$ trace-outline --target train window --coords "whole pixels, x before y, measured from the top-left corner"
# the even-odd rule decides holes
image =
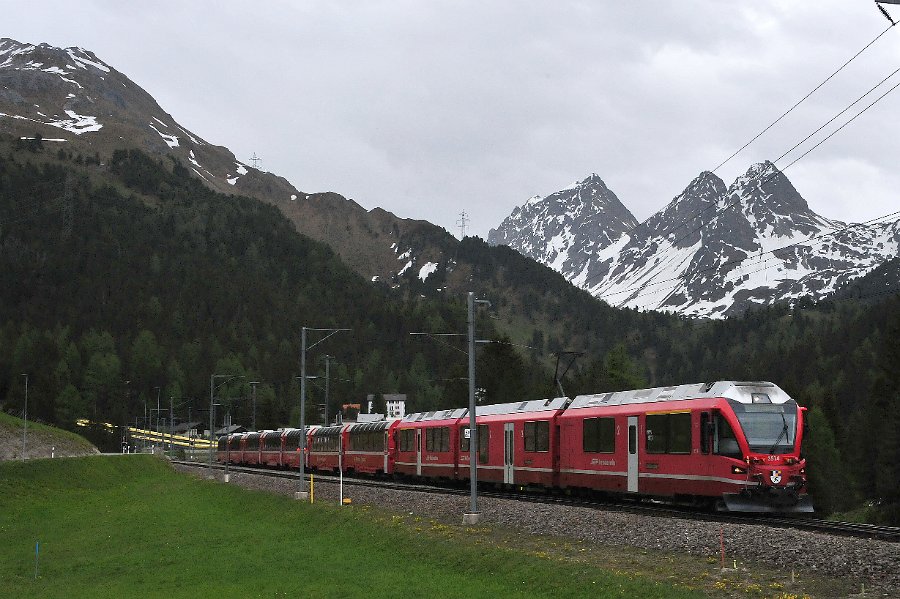
[[[710,442],[712,435],[712,428],[710,414],[707,412],[702,412],[700,416],[700,449],[703,454],[710,454]]]
[[[537,423],[536,430],[537,428],[536,449],[539,452],[549,452],[549,444],[550,442],[549,437],[550,425],[549,421],[542,421]]]
[[[613,453],[615,450],[615,422],[614,418],[588,418],[583,420],[583,451],[586,453]]]
[[[430,428],[426,430],[426,451],[435,452],[449,452],[449,427]]]
[[[524,423],[524,450],[527,452],[549,452],[549,421],[531,421]]]
[[[669,436],[667,444],[667,453],[676,454],[690,454],[692,442],[691,435],[691,413],[687,412],[669,415]]]
[[[479,456],[478,458],[480,463],[487,463],[489,456],[489,429],[488,425],[478,425],[477,432]]]
[[[714,441],[714,452],[719,455],[741,458],[742,454],[736,437],[732,428],[726,419],[719,414],[715,420],[716,435]]]
[[[415,429],[403,429],[398,432],[398,450],[402,452],[410,452],[415,451],[414,443],[415,437]]]
[[[666,441],[668,425],[667,415],[648,415],[646,418],[646,449],[649,454],[661,454],[666,453]]]
[[[646,420],[646,449],[649,454],[689,454],[691,449],[691,416],[689,412],[680,413],[647,415]]]

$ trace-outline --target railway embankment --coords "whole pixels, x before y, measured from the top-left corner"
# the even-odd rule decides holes
[[[97,454],[100,452],[88,441],[72,432],[30,421],[27,424],[27,428],[23,427],[23,420],[0,412],[0,461],[11,460],[21,460],[24,446],[26,459],[61,457],[74,457]],[[25,433],[23,442],[23,428]]]

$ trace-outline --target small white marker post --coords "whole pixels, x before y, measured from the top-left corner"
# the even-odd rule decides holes
[[[36,541],[35,550],[35,567],[34,580],[36,580],[38,575],[38,569],[39,547],[39,541]]]

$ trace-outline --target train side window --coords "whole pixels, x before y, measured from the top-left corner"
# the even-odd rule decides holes
[[[731,457],[741,458],[742,454],[734,432],[731,426],[725,418],[718,414],[716,418],[715,426],[716,432],[714,443],[715,454]]]
[[[468,426],[460,427],[460,451],[467,454],[470,450],[470,440],[467,434],[469,428]]]
[[[669,437],[667,443],[667,453],[674,454],[690,454],[692,442],[691,433],[691,416],[690,412],[669,414]]]
[[[409,452],[414,451],[414,447],[415,429],[405,429],[399,431],[398,440],[398,450],[402,452]]]
[[[536,452],[536,422],[532,421],[524,422],[523,432],[524,442],[524,451],[529,452]]]
[[[587,418],[583,420],[583,451],[586,453],[614,453],[615,449],[615,422],[614,418]]]
[[[637,453],[637,427],[634,425],[629,425],[629,454],[633,455]]]
[[[703,454],[709,454],[711,449],[710,444],[710,440],[712,436],[712,427],[710,415],[707,411],[700,414],[700,449]]]
[[[479,461],[481,463],[487,463],[489,456],[489,429],[488,425],[478,425],[477,429]]]
[[[550,442],[549,437],[550,425],[549,421],[539,421],[537,424],[536,451],[541,452],[549,452],[549,446]]]
[[[646,420],[646,446],[648,454],[689,454],[691,450],[691,412],[676,413],[647,415]]]
[[[449,452],[449,436],[449,427],[440,427],[440,440],[437,451],[444,452]]]
[[[527,452],[549,452],[549,421],[530,421],[524,423],[524,428],[523,432],[524,440],[524,450]]]
[[[661,415],[650,415],[646,416],[646,450],[648,454],[662,454],[666,453],[666,441],[668,434],[668,415],[663,414]]]

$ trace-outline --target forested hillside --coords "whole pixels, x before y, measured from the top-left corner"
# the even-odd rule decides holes
[[[321,352],[310,354],[309,373],[324,375],[323,354],[333,354],[330,397],[335,404],[358,403],[369,393],[409,392],[413,408],[424,409],[465,402],[465,396],[454,396],[455,387],[435,378],[454,379],[465,374],[465,359],[447,347],[410,338],[409,331],[464,331],[465,313],[462,298],[443,302],[406,300],[387,289],[373,286],[344,266],[327,246],[299,235],[277,209],[252,199],[215,194],[188,176],[180,164],[155,162],[140,152],[116,152],[102,181],[75,159],[56,157],[35,163],[10,156],[0,159],[0,241],[2,248],[0,275],[0,395],[13,405],[23,392],[20,373],[29,373],[31,414],[45,421],[71,425],[78,416],[124,423],[144,414],[144,401],[155,408],[157,395],[176,398],[176,417],[183,421],[208,405],[210,373],[244,375],[244,379],[217,394],[229,398],[236,419],[248,422],[247,382],[257,379],[260,426],[296,425],[301,326],[353,329],[330,339]],[[310,387],[310,422],[319,421],[312,404],[324,401],[315,381]],[[491,332],[491,322],[485,317],[479,329]],[[521,381],[530,380],[523,365]]]
[[[479,349],[478,384],[484,404],[559,394],[552,382],[555,350],[584,351],[563,381],[567,395],[721,379],[773,380],[811,409],[812,436],[807,447],[816,501],[825,511],[850,508],[867,499],[877,503],[880,516],[897,520],[900,501],[900,379],[900,300],[881,282],[860,282],[860,288],[879,291],[869,296],[858,291],[833,302],[769,308],[724,321],[691,320],[664,314],[614,309],[566,283],[559,274],[506,248],[493,248],[473,237],[454,246],[452,264],[423,282],[412,275],[400,287],[370,283],[345,266],[328,246],[303,237],[276,208],[253,199],[217,194],[190,177],[176,159],[155,160],[138,151],[117,151],[112,157],[84,157],[46,148],[39,142],[13,144],[8,139],[0,156],[0,400],[7,411],[20,412],[28,373],[30,417],[69,427],[80,417],[123,424],[172,399],[178,421],[206,418],[211,373],[243,376],[217,391],[217,400],[242,424],[250,421],[249,381],[259,381],[257,423],[261,428],[298,424],[300,328],[350,328],[316,347],[308,357],[308,373],[324,377],[323,355],[331,354],[331,414],[343,403],[360,403],[368,394],[407,393],[413,411],[466,405],[466,361],[461,338],[409,336],[409,332],[460,333],[465,332],[464,288],[492,301],[491,309],[479,308],[478,338],[502,341]],[[321,422],[316,405],[324,401],[322,378],[309,382],[308,422]]]

